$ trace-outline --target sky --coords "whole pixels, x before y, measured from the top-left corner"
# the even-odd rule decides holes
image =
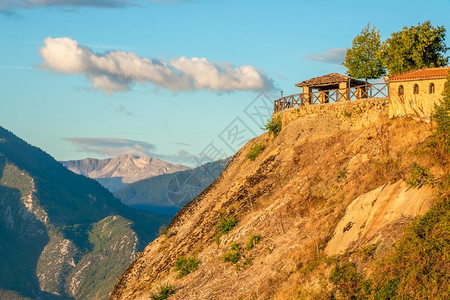
[[[293,85],[303,80],[334,72],[345,74],[346,69],[341,64],[347,48],[351,47],[352,40],[369,23],[379,29],[383,40],[402,28],[430,20],[432,25],[450,29],[450,0],[366,1],[331,1],[195,0],[0,0],[0,125],[33,145],[38,146],[58,160],[71,160],[89,157],[104,158],[126,154],[149,155],[171,162],[193,166],[232,155],[249,139],[262,133],[264,124],[271,115],[274,101],[282,90],[285,95],[301,92]]]

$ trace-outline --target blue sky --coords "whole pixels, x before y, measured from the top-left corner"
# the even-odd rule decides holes
[[[444,26],[450,30],[450,1],[326,1],[297,1],[171,0],[0,0],[0,125],[60,160],[78,159],[88,157],[104,158],[126,153],[146,153],[172,162],[196,165],[199,157],[206,160],[231,155],[248,139],[260,133],[263,120],[269,116],[272,100],[283,90],[286,95],[299,92],[294,84],[305,79],[333,72],[346,73],[340,63],[346,48],[351,46],[351,41],[369,22],[380,30],[383,39],[407,26],[430,20],[433,26]]]

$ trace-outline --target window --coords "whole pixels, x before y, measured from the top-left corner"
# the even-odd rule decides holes
[[[415,84],[413,88],[413,94],[419,94],[419,88],[418,84]]]
[[[403,85],[400,85],[398,89],[398,94],[399,96],[403,96],[404,94],[404,89]]]
[[[429,94],[431,94],[435,93],[435,87],[434,83],[430,83],[429,86]]]

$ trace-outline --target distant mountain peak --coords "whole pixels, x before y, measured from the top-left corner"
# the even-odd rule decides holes
[[[115,191],[131,183],[144,179],[164,174],[187,170],[191,168],[186,166],[177,164],[172,164],[167,162],[147,155],[129,154],[125,154],[120,156],[106,159],[100,159],[88,158],[80,160],[63,161],[62,164],[68,169],[78,174],[95,179],[111,191]]]

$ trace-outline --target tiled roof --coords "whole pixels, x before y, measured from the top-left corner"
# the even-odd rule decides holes
[[[318,77],[312,78],[296,84],[294,85],[298,87],[309,86],[307,87],[316,86],[322,86],[338,84],[341,82],[349,81],[349,77],[342,75],[338,73],[332,73],[330,74],[325,75]],[[366,83],[363,81],[357,80],[352,78],[351,80],[352,84],[357,85],[363,85]]]
[[[407,81],[411,80],[430,79],[435,79],[446,78],[447,75],[450,69],[450,67],[440,67],[438,68],[426,68],[414,70],[403,73],[396,75],[390,76],[385,80],[390,82],[395,81]]]

